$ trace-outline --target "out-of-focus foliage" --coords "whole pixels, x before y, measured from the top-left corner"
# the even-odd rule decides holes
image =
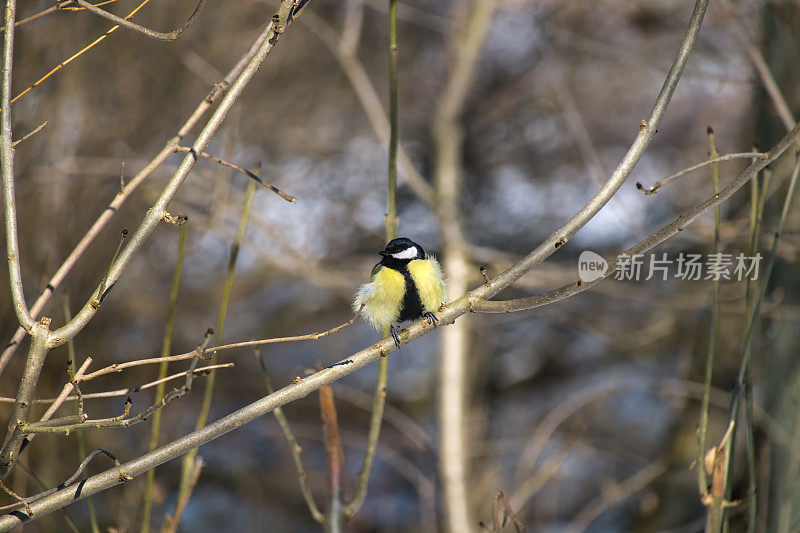
[[[476,316],[472,339],[471,502],[488,524],[494,492],[504,487],[521,519],[534,531],[561,531],[617,483],[654,464],[652,482],[598,515],[591,531],[699,530],[704,516],[691,463],[708,332],[710,281],[611,281],[567,301],[523,314]],[[506,0],[495,13],[463,120],[466,128],[463,203],[467,236],[479,248],[474,283],[481,262],[495,275],[517,254],[526,253],[584,204],[620,159],[649,111],[679,44],[691,6],[678,0],[569,2]],[[207,151],[247,167],[262,163],[261,177],[297,197],[295,205],[259,189],[241,255],[226,330],[229,341],[321,331],[347,320],[352,293],[367,276],[382,247],[386,156],[333,52],[301,17],[268,58]],[[194,25],[174,43],[158,42],[123,28],[13,105],[15,139],[47,119],[49,126],[17,149],[18,202],[25,290],[31,300],[118,190],[122,162],[127,179],[149,161],[258,34],[276,2],[210,2]],[[710,174],[702,170],[646,197],[635,189],[707,158],[706,126],[714,126],[720,153],[748,151],[757,136],[766,150],[783,132],[736,37],[732,16],[713,2],[682,80],[653,143],[618,196],[558,254],[502,296],[526,295],[575,280],[577,256],[585,248],[612,256],[711,193]],[[391,355],[387,419],[365,505],[352,522],[353,531],[436,530],[440,514],[436,470],[436,332]],[[200,449],[206,465],[182,522],[187,531],[256,530],[266,523],[290,532],[314,527],[302,500],[286,443],[274,419],[266,417]],[[768,509],[793,497],[781,476],[798,462],[775,439],[796,435],[798,287],[798,222],[796,209],[788,223],[754,353],[757,438],[760,488]],[[189,236],[173,346],[175,354],[195,347],[216,316],[228,254],[248,179],[202,159],[169,210],[189,216]],[[75,341],[79,363],[90,354],[99,366],[159,353],[179,231],[163,223],[113,290],[102,310]],[[449,23],[454,2],[410,0],[400,5],[400,139],[424,177],[431,173],[431,116],[446,76]],[[87,13],[60,11],[18,28],[15,94],[109,28],[111,23]],[[122,229],[135,227],[181,156],[176,155],[146,183],[114,218],[44,313],[62,324],[64,296],[77,308],[100,280]],[[261,351],[277,387],[321,363],[327,365],[374,340],[374,332],[360,323],[319,341],[270,345]],[[797,5],[745,2],[737,8],[752,31],[777,38],[764,43],[784,94],[797,96]],[[739,360],[744,317],[744,284],[724,282],[709,442],[718,442]],[[366,436],[368,399],[377,369],[369,367],[333,385],[344,439],[347,488],[352,490]],[[266,394],[251,352],[244,350],[221,356],[237,365],[218,374],[212,420]],[[324,493],[325,469],[317,400],[310,397],[284,408],[302,445],[312,490]],[[387,93],[387,28],[384,2],[367,1],[358,56],[383,99]],[[79,464],[74,437],[40,436],[23,455],[48,487],[61,483]],[[434,215],[400,180],[398,230],[435,253],[439,235]],[[138,529],[143,480],[139,479],[97,497],[102,526]],[[108,448],[124,461],[147,449],[148,423],[127,430],[87,431],[88,446]],[[742,191],[723,207],[722,251],[747,252],[747,195]],[[162,31],[178,26],[194,7],[194,0],[153,0],[135,21]],[[657,250],[657,254],[710,253],[713,226],[709,215]],[[201,395],[195,392],[165,409],[162,443],[193,430]],[[179,461],[157,468],[156,523],[175,506]],[[50,352],[37,396],[53,397],[64,383],[65,347]],[[153,366],[88,383],[84,393],[137,385],[155,379]],[[764,220],[763,254],[784,195],[787,169],[777,165]],[[339,32],[344,8],[336,0],[312,0],[307,8]],[[21,370],[21,350],[1,381],[2,396],[13,396]],[[118,415],[124,398],[88,402],[92,417]],[[17,324],[11,305],[0,306],[0,332],[9,339]],[[20,19],[52,5],[44,0],[20,3]],[[739,160],[720,167],[723,184],[745,164]],[[54,514],[29,529],[64,530]],[[65,510],[78,524],[85,524],[85,503]],[[134,394],[134,411],[153,402],[151,391]],[[744,497],[744,468],[737,467],[736,499]],[[123,15],[136,4],[123,0],[107,7]],[[540,441],[543,447],[536,465],[525,464]],[[547,435],[546,426],[563,414],[563,420]],[[538,488],[524,496],[527,481]]]

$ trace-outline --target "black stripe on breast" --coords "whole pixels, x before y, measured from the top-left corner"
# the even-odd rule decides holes
[[[417,289],[405,264],[400,271],[404,276],[406,288],[398,322],[414,320],[420,318],[423,313],[423,306]]]

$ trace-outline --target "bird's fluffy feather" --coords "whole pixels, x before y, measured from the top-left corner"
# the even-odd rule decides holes
[[[361,286],[356,293],[353,309],[357,312],[363,303],[362,317],[378,330],[397,323],[401,312],[402,301],[406,290],[404,275],[398,271],[378,264],[373,272],[371,281]],[[445,302],[447,297],[440,264],[432,255],[427,255],[426,259],[414,259],[409,262],[407,268],[416,286],[424,312],[434,312]]]
[[[447,299],[446,289],[440,263],[431,255],[427,255],[427,259],[417,259],[410,261],[407,267],[410,274],[415,283],[423,308],[424,313],[431,312],[435,312]]]
[[[363,303],[362,317],[368,321],[375,329],[379,330],[395,323],[400,315],[402,299],[405,291],[405,279],[400,272],[380,265],[373,275],[371,281],[363,285],[358,289],[353,306],[354,311],[358,311]]]

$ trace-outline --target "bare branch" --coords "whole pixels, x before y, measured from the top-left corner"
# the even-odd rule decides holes
[[[71,399],[81,399],[79,413],[83,412],[82,407],[83,403],[79,388],[77,386],[77,382],[85,372],[92,361],[91,357],[87,357],[72,379],[64,387],[58,397],[52,400],[52,404],[42,416],[39,421],[44,422],[50,419],[64,401]],[[36,435],[31,435],[25,438],[29,444]],[[79,393],[75,396],[69,396],[70,391],[74,389]]]
[[[199,14],[205,4],[206,0],[200,0],[194,11],[182,26],[173,31],[164,33],[154,31],[132,22],[131,21],[108,12],[84,0],[75,0],[81,7],[90,12],[107,19],[121,26],[141,33],[149,37],[159,40],[173,41],[191,25]]]
[[[337,332],[353,324],[358,317],[361,311],[345,323],[323,332],[316,332],[308,334],[290,337],[283,337],[241,342],[218,346],[208,349],[206,355],[217,353],[226,350],[247,347],[251,347],[274,343],[291,342],[306,340],[315,340]],[[147,364],[153,364],[160,363],[164,361],[171,362],[191,359],[197,357],[198,351],[196,349],[192,351],[167,357],[160,357],[136,360],[124,363],[114,364],[104,368],[88,374],[83,377],[82,381],[87,381],[106,374],[118,372],[131,367]]]
[[[191,475],[187,490],[181,493],[173,515],[167,515],[161,530],[162,533],[169,533],[177,531],[177,527],[181,519],[192,493],[198,482],[204,463],[202,457],[197,456],[194,461]]]
[[[43,433],[63,433],[67,435],[77,430],[90,428],[94,429],[111,428],[126,428],[139,423],[171,402],[189,392],[185,387],[172,390],[159,401],[136,415],[129,417],[131,401],[130,396],[126,401],[123,413],[119,416],[99,419],[86,420],[84,415],[68,416],[57,419],[22,425],[19,430],[24,434]]]
[[[14,26],[18,27],[27,23],[31,22],[49,14],[61,10],[67,10],[71,11],[76,10],[82,10],[78,7],[68,7],[76,2],[73,0],[63,0],[58,2],[54,5],[40,12],[21,20],[17,21]],[[95,4],[97,7],[115,2],[119,0],[106,0]],[[0,32],[5,31],[5,26],[0,27]]]
[[[63,398],[63,401],[68,401],[77,400],[81,398],[85,400],[94,399],[101,399],[125,396],[142,391],[179,378],[185,377],[191,372],[195,378],[206,374],[212,370],[224,368],[231,368],[235,366],[235,363],[223,363],[219,364],[206,366],[173,374],[157,380],[135,387],[131,387],[103,392],[91,393],[82,393],[80,396],[76,395],[69,395]],[[34,404],[41,404],[59,401],[60,398],[40,399],[34,400]],[[16,399],[8,397],[0,397],[0,403],[13,403]],[[67,384],[64,388],[72,386],[72,384]]]
[[[28,421],[37,382],[48,351],[47,342],[49,319],[43,318],[41,322],[35,323],[32,330],[32,340],[12,414],[9,420],[7,431],[0,454],[0,480],[5,480],[14,467],[23,442],[24,436],[21,429]]]
[[[296,198],[293,196],[282,191],[276,187],[263,181],[261,178],[251,171],[244,168],[238,165],[211,155],[206,152],[203,152],[198,155],[204,158],[208,159],[222,165],[233,169],[247,176],[261,185],[265,188],[275,193],[287,201],[292,203],[296,202]],[[188,147],[178,146],[174,149],[178,152],[190,153],[192,149]]]
[[[782,93],[767,63],[744,22],[744,18],[734,13],[734,9],[729,0],[724,0],[722,4],[734,21],[740,43],[750,58],[758,74],[764,88],[775,108],[783,124],[787,131],[792,129],[796,123],[790,107]]]
[[[497,2],[493,0],[475,0],[467,4],[455,4],[456,16],[448,46],[450,52],[447,81],[438,99],[432,127],[432,138],[435,150],[434,177],[437,204],[435,209],[442,242],[442,262],[450,296],[464,294],[469,288],[470,269],[467,254],[468,246],[460,204],[463,198],[463,165],[465,129],[461,119],[477,67],[477,62],[487,36]],[[466,317],[452,327],[446,328],[440,336],[439,351],[439,382],[438,392],[440,437],[438,459],[442,481],[445,530],[452,532],[474,532],[474,522],[468,498],[469,473],[468,404],[469,379],[468,374],[470,320]]]
[[[49,122],[45,120],[38,126],[30,132],[19,139],[13,142],[12,147],[16,148],[16,146],[28,139],[43,129]]]
[[[729,161],[736,159],[746,159],[759,158],[764,159],[768,157],[769,153],[755,152],[749,152],[745,153],[734,153],[712,158],[682,170],[668,177],[655,182],[651,187],[646,187],[640,182],[636,182],[636,187],[646,195],[651,195],[656,193],[665,185],[672,181],[697,170],[706,166]]]
[[[14,54],[14,26],[16,11],[16,0],[10,0],[6,2],[5,23],[7,30],[4,34],[2,77],[0,92],[0,168],[3,180],[3,202],[5,214],[7,258],[12,298],[15,312],[21,326],[26,330],[31,331],[35,322],[25,300],[21,273],[15,192],[14,163],[14,152],[12,136],[11,102],[10,97],[12,86],[12,66]]]
[[[272,411],[289,445],[290,449],[298,476],[301,492],[313,519],[321,524],[325,522],[325,516],[319,509],[316,503],[309,487],[301,454],[302,450],[281,407],[277,407]],[[255,356],[265,384],[268,394],[272,394],[274,390],[264,362],[258,350],[255,350]]]
[[[516,280],[542,262],[564,244],[581,228],[588,223],[613,196],[629,175],[650,143],[652,139],[681,76],[698,33],[707,7],[707,0],[697,0],[690,19],[688,28],[675,59],[658,96],[650,117],[639,125],[639,132],[630,148],[619,165],[606,182],[588,203],[565,224],[549,236],[534,250],[521,261],[472,293],[476,296],[487,299],[508,287]]]
[[[108,284],[113,285],[119,278],[139,249],[155,228],[165,212],[168,205],[197,161],[197,153],[201,153],[210,142],[232,107],[286,28],[287,19],[293,5],[290,0],[283,0],[280,7],[271,24],[269,36],[262,44],[225,95],[203,129],[198,135],[192,147],[194,151],[186,156],[163,190],[155,204],[150,208],[141,224],[132,235],[129,242],[109,269]],[[99,299],[103,292],[98,288],[93,292],[88,301],[70,322],[50,334],[49,347],[58,346],[81,331],[93,317],[97,310],[91,303]]]
[[[666,225],[633,247],[621,253],[620,255],[631,255],[644,253],[665,241],[699,218],[704,212],[724,202],[761,170],[782,155],[800,136],[800,126],[795,126],[773,149],[768,152],[769,156],[765,159],[758,159],[741,172],[736,178],[719,192],[693,208],[686,210]],[[566,298],[588,289],[615,273],[618,258],[608,262],[608,269],[604,275],[594,281],[586,282],[579,280],[575,282],[533,297],[502,301],[474,300],[471,309],[475,312],[502,313],[534,308]],[[473,294],[481,290],[480,286]]]
[[[255,54],[272,33],[272,23],[269,23],[238,62],[219,83],[215,85],[178,130],[176,136],[168,140],[164,147],[128,184],[124,186],[85,234],[49,281],[31,309],[32,317],[37,317],[51,297],[89,246],[123,204],[143,181],[165,162],[170,155],[174,154],[180,140],[190,133],[202,117],[228,89],[236,78],[240,75]],[[0,374],[4,370],[26,333],[26,329],[19,327],[0,357]]]
[[[102,454],[109,458],[113,462],[115,466],[119,467],[120,463],[114,455],[104,449],[98,448],[90,453],[82,462],[74,474],[69,477],[66,481],[55,487],[29,497],[21,497],[11,493],[20,503],[0,508],[0,511],[10,510],[20,505],[24,505],[29,516],[33,514],[29,506],[29,504],[56,492],[75,483],[85,470],[93,458],[100,454]],[[8,492],[1,483],[1,486]]]

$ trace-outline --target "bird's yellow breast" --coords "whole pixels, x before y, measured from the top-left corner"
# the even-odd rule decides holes
[[[373,275],[371,282],[363,286],[359,291],[356,301],[356,306],[364,305],[364,317],[378,329],[388,326],[397,322],[401,311],[402,302],[406,289],[405,278],[401,272],[382,266]]]
[[[426,259],[415,259],[410,261],[407,267],[417,289],[424,312],[435,312],[447,298],[440,265],[436,259],[430,256]]]

